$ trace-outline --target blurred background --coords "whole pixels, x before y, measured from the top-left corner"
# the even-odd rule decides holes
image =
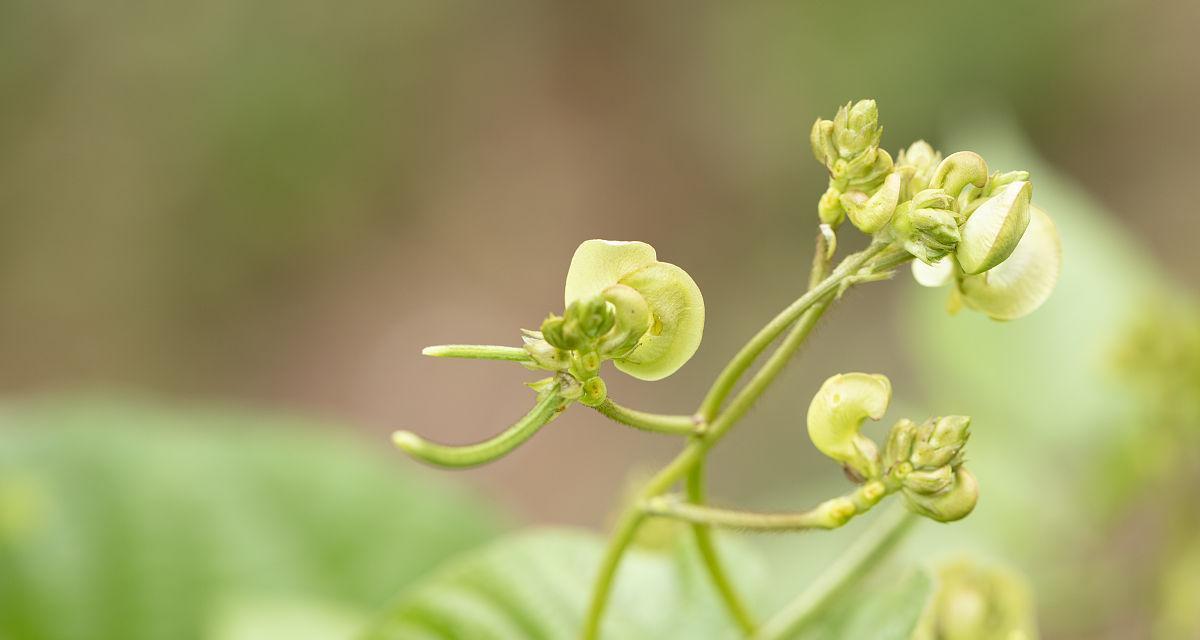
[[[1065,260],[1059,291],[1035,316],[1013,325],[944,313],[944,292],[919,291],[909,278],[857,290],[829,317],[775,388],[712,458],[713,495],[718,502],[793,509],[845,489],[844,479],[807,442],[800,418],[820,380],[842,370],[886,371],[897,389],[892,417],[968,412],[976,417],[971,452],[985,498],[962,526],[922,528],[910,553],[964,551],[992,558],[1026,574],[1035,593],[1044,638],[1200,637],[1200,512],[1200,316],[1196,304],[1200,218],[1190,191],[1200,101],[1198,3],[1107,0],[1078,5],[1037,1],[913,3],[546,2],[327,2],[323,0],[95,3],[0,0],[0,391],[0,638],[174,637],[243,637],[262,613],[276,622],[305,607],[272,604],[279,592],[321,600],[347,626],[452,553],[524,524],[605,526],[633,479],[665,462],[679,443],[632,432],[578,407],[506,460],[465,474],[425,470],[391,451],[387,435],[402,426],[450,443],[490,436],[528,409],[532,375],[516,366],[422,359],[422,346],[450,342],[510,344],[560,306],[563,276],[576,244],[591,237],[644,240],[696,278],[708,303],[707,335],[697,355],[678,375],[652,385],[609,374],[610,395],[642,410],[688,413],[722,365],[751,333],[804,289],[823,174],[807,147],[810,124],[850,99],[877,98],[889,151],[923,137],[944,152],[977,149],[995,169],[1031,169],[1035,199],[1061,226]],[[174,614],[131,630],[129,619],[157,616],[145,597],[94,605],[133,584],[191,595],[235,583],[234,604]],[[159,562],[195,553],[196,543],[230,567],[196,556],[184,587]],[[769,539],[766,554],[804,546],[807,539]],[[135,544],[168,535],[190,535],[191,543]],[[211,537],[244,550],[229,555]]]

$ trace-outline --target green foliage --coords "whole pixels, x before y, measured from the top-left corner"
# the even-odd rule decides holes
[[[516,638],[549,640],[575,637],[581,627],[591,588],[603,552],[604,540],[592,534],[565,530],[527,531],[457,560],[403,595],[365,637],[369,640],[406,640],[410,638],[469,638],[482,640]],[[688,638],[728,638],[734,631],[701,570],[694,547],[678,543],[666,551],[631,550],[625,559],[614,594],[612,614],[605,620],[604,637],[629,639]],[[765,576],[762,565],[755,557],[739,552],[730,561],[740,584],[751,593],[761,592]]]
[[[836,606],[832,607],[828,615],[811,630],[798,636],[804,640],[828,639],[833,638],[884,640],[909,640],[913,633],[929,600],[933,587],[933,582],[925,571],[912,571],[871,592],[868,597],[846,597]]]
[[[124,401],[83,399],[49,400],[5,406],[0,421],[0,637],[25,640],[298,639],[288,628],[349,629],[401,587],[447,556],[473,546],[494,533],[497,526],[487,509],[462,495],[400,471],[345,438],[316,430],[319,425],[253,413],[190,410]]]
[[[456,639],[495,640],[514,638],[549,640],[576,637],[584,615],[591,586],[603,549],[603,539],[592,534],[568,530],[537,530],[515,535],[454,561],[403,594],[377,622],[362,640]],[[614,592],[611,613],[604,621],[604,636],[626,640],[725,639],[736,633],[708,583],[694,545],[679,540],[664,550],[633,549],[627,554]],[[932,590],[928,576],[915,572],[870,593],[852,589],[797,638],[908,638]],[[761,602],[768,587],[794,588],[788,575],[768,575],[760,558],[740,546],[722,545],[735,580],[753,602]]]

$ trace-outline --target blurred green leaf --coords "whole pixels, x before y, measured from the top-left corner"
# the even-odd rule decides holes
[[[861,590],[851,594],[829,612],[820,623],[799,637],[811,640],[822,638],[869,638],[873,640],[909,640],[932,593],[933,582],[925,571],[914,570],[871,593],[869,597],[863,598]]]
[[[370,640],[407,640],[411,638],[470,638],[474,640],[521,638],[528,640],[574,638],[579,632],[605,542],[603,538],[588,533],[566,530],[537,530],[513,536],[456,561],[402,595],[366,636]],[[632,550],[623,561],[605,621],[603,637],[629,640],[679,638],[695,639],[732,637],[736,632],[706,578],[692,544],[680,542],[669,551]],[[727,563],[739,587],[752,603],[760,599],[766,576],[762,563],[736,546],[725,545]]]
[[[323,616],[331,627],[380,608],[395,591],[451,554],[476,545],[497,531],[495,515],[468,497],[403,471],[393,458],[371,453],[324,425],[254,413],[188,409],[110,400],[76,399],[10,404],[0,409],[0,637],[27,640],[89,640],[187,639],[235,637],[256,618],[247,602],[321,602],[338,616]],[[256,638],[294,638],[282,628],[279,635],[255,634]]]

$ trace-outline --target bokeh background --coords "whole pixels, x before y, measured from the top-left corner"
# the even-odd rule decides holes
[[[921,291],[907,278],[853,292],[712,463],[713,495],[721,502],[789,508],[844,490],[844,479],[807,444],[800,417],[819,381],[840,370],[882,371],[894,380],[898,412],[975,414],[972,455],[985,494],[976,515],[960,526],[922,528],[909,554],[969,552],[1016,568],[1032,583],[1045,638],[1200,637],[1199,539],[1200,319],[1193,299],[1200,277],[1193,155],[1200,142],[1198,3],[1101,0],[1083,5],[1037,1],[928,3],[519,2],[328,2],[323,0],[96,3],[0,0],[0,388],[6,397],[0,448],[0,592],[0,638],[251,637],[243,629],[297,612],[295,594],[324,602],[346,626],[448,556],[517,526],[547,524],[604,528],[632,481],[667,459],[679,443],[625,430],[580,407],[507,459],[467,474],[428,471],[389,451],[388,433],[402,426],[452,443],[484,438],[523,413],[532,399],[519,366],[422,359],[420,347],[444,342],[517,343],[519,330],[560,309],[562,280],[573,248],[584,238],[641,239],[693,275],[707,298],[708,329],[699,353],[678,375],[652,385],[609,375],[612,396],[644,410],[686,413],[741,342],[804,287],[823,172],[807,148],[810,123],[850,99],[877,98],[890,151],[923,137],[942,150],[977,149],[997,168],[1033,170],[1036,201],[1057,219],[1064,239],[1065,269],[1059,292],[1029,321],[1007,324],[944,315],[942,293]],[[234,583],[235,603],[133,628],[121,625],[159,611],[140,595],[108,607],[96,600],[149,580],[152,592],[202,593]],[[135,543],[161,528],[186,530],[206,549],[186,590],[158,563],[195,547]],[[203,533],[226,517],[220,532],[245,552],[227,555]],[[789,553],[812,538],[767,540],[767,553]],[[249,501],[229,516],[221,494]],[[820,567],[795,554],[798,573]]]

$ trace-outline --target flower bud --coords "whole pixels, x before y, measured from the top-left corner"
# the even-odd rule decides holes
[[[817,119],[812,128],[810,136],[810,141],[815,158],[826,167],[831,168],[838,156],[833,140],[834,123],[829,120]]]
[[[982,273],[1000,264],[1010,256],[1018,245],[1030,222],[1030,205],[1032,186],[1030,182],[1020,181],[1004,185],[992,196],[981,203],[973,212],[961,229],[961,240],[956,250],[956,257],[964,272],[970,275]]]
[[[582,340],[587,341],[593,340],[607,333],[613,326],[615,322],[615,311],[601,295],[585,300],[577,300],[569,304],[564,315],[569,327],[572,321],[577,328]]]
[[[565,370],[570,364],[571,360],[568,352],[560,350],[552,345],[537,332],[529,332],[521,338],[524,343],[523,347],[539,367],[547,370],[558,371]]]
[[[865,233],[872,234],[880,230],[892,219],[898,204],[902,185],[903,175],[899,173],[891,173],[887,177],[878,191],[868,199],[861,201],[844,195],[840,200],[852,224]],[[850,192],[858,195],[863,192]]]
[[[902,198],[909,199],[915,194],[927,188],[933,175],[934,171],[941,159],[941,154],[925,141],[919,139],[897,155],[896,167],[910,167],[908,188]]]
[[[911,420],[901,419],[891,428],[885,448],[884,461],[885,467],[889,470],[897,464],[908,461],[916,435],[916,425]]]
[[[639,242],[615,242],[600,240],[588,240],[580,245],[573,257],[567,276],[564,298],[567,305],[577,300],[587,300],[601,294],[614,285],[624,285],[639,293],[650,310],[650,326],[632,349],[614,360],[615,367],[642,380],[657,380],[673,373],[691,358],[701,342],[704,320],[704,307],[702,295],[692,278],[682,269],[672,264],[657,261],[653,246]]]
[[[902,480],[902,487],[916,493],[928,495],[940,492],[949,487],[954,479],[954,473],[950,465],[946,465],[930,470],[916,470],[905,475]]]
[[[827,190],[821,197],[818,203],[818,217],[822,223],[836,229],[841,223],[845,217],[845,211],[840,202],[841,193],[835,188],[831,186]]]
[[[933,494],[922,494],[903,486],[902,490],[909,508],[918,514],[940,522],[953,522],[966,517],[976,506],[978,499],[978,483],[972,474],[964,467],[960,466],[955,472],[952,484],[941,492]]]
[[[929,188],[940,188],[953,197],[957,197],[964,187],[969,183],[981,188],[986,185],[988,178],[988,169],[985,161],[977,154],[967,151],[953,153],[941,161],[934,170],[929,182]]]
[[[845,182],[848,188],[871,191],[879,187],[883,181],[894,169],[894,164],[890,155],[883,149],[873,147],[849,162],[845,163],[837,173],[837,177]]]
[[[879,477],[879,457],[874,442],[860,433],[862,423],[867,419],[879,420],[886,411],[891,398],[891,384],[885,376],[860,373],[838,374],[826,380],[811,402],[807,416],[807,429],[813,444],[825,455],[843,464],[864,478],[873,479]]]
[[[568,351],[578,348],[581,343],[577,332],[569,329],[565,318],[556,315],[550,314],[543,322],[540,328],[546,342],[556,348]]]
[[[957,285],[962,302],[968,307],[980,311],[997,320],[1011,320],[1027,315],[1042,305],[1056,286],[1061,267],[1061,247],[1057,230],[1049,217],[1039,208],[1031,206],[1029,224],[1015,249],[1007,259],[983,274],[964,276]]]
[[[940,197],[921,197],[931,189],[919,194],[912,200],[897,207],[892,222],[894,231],[908,252],[928,264],[936,262],[954,250],[960,240],[959,229],[952,210],[945,208],[918,207],[922,203],[930,203],[940,207],[942,202]]]
[[[927,420],[918,427],[915,441],[909,460],[915,468],[927,470],[947,465],[957,464],[960,460],[962,451],[969,437],[970,418],[966,416],[948,416],[940,418]]]
[[[855,103],[841,107],[833,121],[833,142],[842,158],[852,158],[878,145],[882,132],[878,119],[878,109],[874,100],[862,100]]]

